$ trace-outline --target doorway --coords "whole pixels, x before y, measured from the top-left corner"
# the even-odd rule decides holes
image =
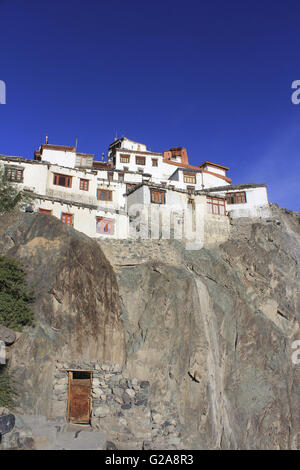
[[[69,377],[67,418],[69,422],[73,423],[82,424],[89,424],[90,420],[91,408],[91,399],[92,377],[92,371],[73,370],[68,372]]]

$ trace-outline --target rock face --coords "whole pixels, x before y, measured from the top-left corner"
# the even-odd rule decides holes
[[[94,407],[92,421],[93,429],[106,433],[110,445],[118,448],[253,449],[300,449],[300,366],[292,360],[294,341],[300,339],[299,261],[300,257],[300,215],[273,206],[270,220],[236,220],[232,222],[230,239],[219,247],[188,252],[183,244],[173,241],[93,241],[49,216],[25,214],[16,219],[0,219],[1,251],[23,260],[28,272],[28,281],[35,289],[37,299],[34,307],[37,325],[22,334],[11,348],[10,371],[21,392],[19,409],[49,416],[53,390],[54,362],[96,363],[93,384]],[[116,370],[110,363],[120,365]]]
[[[16,339],[16,333],[12,330],[2,325],[0,325],[0,341],[3,341],[6,345],[10,345],[14,343]]]
[[[117,363],[125,362],[125,350],[123,326],[120,318],[121,310],[116,280],[112,269],[97,243],[51,216],[40,214],[21,214],[17,217],[0,217],[1,245],[2,253],[21,260],[28,274],[27,279],[29,286],[34,289],[36,300],[33,306],[37,327],[28,329],[11,348],[10,370],[20,394],[20,407],[26,413],[35,413],[43,415],[51,415],[52,388],[55,360],[75,362],[80,358],[80,362],[95,360],[110,360]]]

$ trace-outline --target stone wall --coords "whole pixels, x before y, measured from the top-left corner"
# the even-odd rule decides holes
[[[181,443],[181,436],[179,418],[175,405],[169,402],[152,402],[150,396],[151,384],[146,380],[141,380],[124,376],[121,365],[107,362],[99,363],[63,363],[57,362],[53,383],[53,398],[52,402],[53,418],[66,417],[68,397],[68,370],[92,370],[92,399],[91,426],[93,430],[106,433],[108,441],[112,443],[118,449],[176,449]]]

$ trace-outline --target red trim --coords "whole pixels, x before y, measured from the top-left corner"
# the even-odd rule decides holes
[[[41,208],[39,208],[39,213],[43,213],[52,214],[52,210],[45,209]]]
[[[165,163],[184,168],[189,168],[193,169],[200,170],[200,168],[195,166],[190,166],[192,165],[176,162],[165,160],[163,160],[164,162]]]
[[[203,173],[210,174],[217,177],[222,179],[230,183],[233,181],[229,178],[225,176],[223,176],[219,174],[205,170],[202,170]]]
[[[212,166],[226,170],[229,170],[229,167],[228,167],[214,163],[213,163],[209,161],[207,161],[203,162],[200,166],[199,164],[199,167],[202,167],[206,165]]]
[[[42,144],[40,148],[41,148],[41,151],[43,151],[43,149],[48,149],[64,151],[76,152],[76,148],[75,147],[67,146],[54,145],[48,144]]]

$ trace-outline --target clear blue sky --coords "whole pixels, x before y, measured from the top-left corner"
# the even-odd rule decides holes
[[[251,182],[268,183],[269,200],[287,208],[299,211],[300,139],[300,107],[291,103],[291,82],[300,78],[300,2],[287,0],[278,2],[266,0],[193,0],[111,1],[73,0],[0,0],[0,79],[7,83],[7,105],[0,105],[0,154],[31,157],[48,133],[50,144],[74,145],[77,136],[79,151],[95,153],[97,160],[113,140],[115,134],[145,143],[154,151],[161,151],[172,146],[186,146],[191,164],[196,165],[208,160],[229,166],[233,183]]]

